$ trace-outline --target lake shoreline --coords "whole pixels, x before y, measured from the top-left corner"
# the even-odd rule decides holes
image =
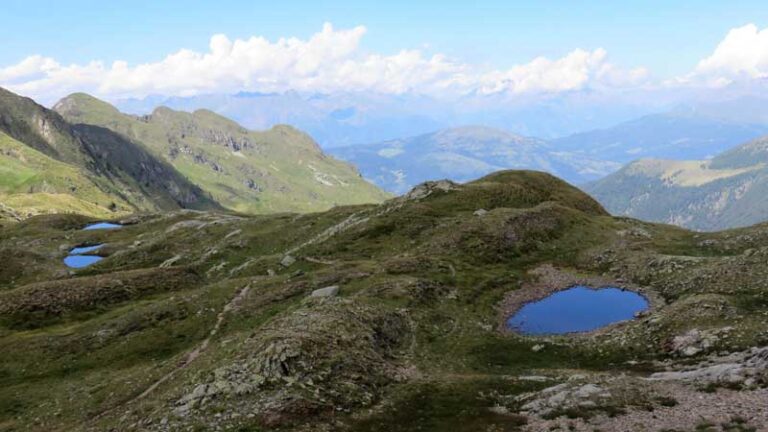
[[[498,306],[497,329],[502,334],[528,337],[543,338],[555,336],[590,336],[618,326],[631,320],[619,321],[590,331],[569,333],[554,335],[531,335],[522,333],[508,327],[507,321],[525,305],[542,300],[555,293],[567,290],[576,286],[583,286],[595,289],[611,287],[634,292],[642,296],[648,303],[648,307],[641,313],[649,314],[665,303],[661,297],[651,288],[628,283],[604,276],[578,274],[546,264],[530,271],[531,280],[522,284],[518,289],[508,292]]]

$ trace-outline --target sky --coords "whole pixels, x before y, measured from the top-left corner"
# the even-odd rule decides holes
[[[761,80],[768,75],[768,10],[761,1],[527,1],[305,1],[270,2],[227,0],[208,1],[190,0],[111,2],[87,0],[51,1],[3,0],[0,31],[0,86],[49,102],[71,91],[86,91],[109,98],[145,96],[149,94],[184,95],[219,92],[300,90],[326,92],[354,90],[400,94],[411,92],[441,95],[553,93],[585,89],[620,90],[642,86],[696,85],[723,86],[738,80]]]

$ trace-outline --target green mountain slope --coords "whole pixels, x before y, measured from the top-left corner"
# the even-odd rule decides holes
[[[463,185],[442,181],[422,184],[405,196],[377,205],[345,206],[321,213],[237,216],[211,212],[169,212],[132,218],[122,230],[82,231],[89,218],[67,215],[39,216],[0,230],[0,384],[0,431],[244,431],[437,432],[585,430],[693,430],[696,424],[723,424],[722,430],[762,430],[768,421],[761,409],[766,404],[767,330],[768,224],[720,233],[694,233],[681,228],[610,217],[594,199],[552,176],[535,172],[500,172]],[[504,327],[507,317],[523,305],[576,284],[614,286],[642,293],[652,306],[637,317],[591,333],[525,337]],[[101,243],[102,262],[73,271],[62,264],[67,248]]]
[[[155,155],[171,164],[194,183],[211,194],[213,198],[228,208],[236,211],[261,213],[285,211],[314,211],[327,209],[335,205],[381,202],[387,195],[362,179],[352,166],[325,155],[308,135],[288,126],[278,126],[263,132],[249,131],[235,123],[210,111],[200,110],[193,113],[179,112],[159,107],[150,116],[138,117],[123,114],[109,104],[84,94],[74,94],[58,102],[54,109],[73,123],[94,125],[109,129],[150,149]]]
[[[170,210],[182,208],[215,209],[221,208],[198,187],[192,184],[169,164],[153,156],[149,150],[106,129],[87,125],[71,125],[58,114],[39,105],[31,100],[0,89],[0,132],[5,137],[0,148],[15,167],[12,171],[18,171],[19,175],[7,175],[2,178],[0,188],[18,195],[5,201],[6,206],[15,205],[22,214],[70,209],[75,212],[79,208],[90,215],[100,215],[106,208],[120,212]],[[24,176],[31,176],[30,181],[38,180],[42,184],[47,184],[47,190],[23,184]],[[46,196],[20,196],[38,192],[55,193],[56,199]],[[100,208],[87,208],[74,203],[75,199],[91,203]],[[74,179],[68,188],[62,186],[62,177]],[[35,177],[35,173],[46,176],[48,180]],[[57,176],[58,181],[50,181]],[[107,201],[105,195],[111,198]]]
[[[641,160],[632,163],[612,175],[586,186],[586,190],[614,214],[631,216],[650,221],[669,223],[700,230],[714,230],[746,226],[768,220],[768,161],[768,138],[762,138],[742,145],[706,161]]]
[[[134,210],[128,202],[99,188],[96,182],[74,166],[53,159],[19,142],[0,132],[0,200],[8,210],[13,212],[18,219],[41,213],[77,213],[100,217],[113,217],[117,214],[126,214]]]

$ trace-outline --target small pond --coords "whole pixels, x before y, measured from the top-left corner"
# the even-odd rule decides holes
[[[92,255],[83,255],[98,249],[104,245],[99,243],[99,245],[80,247],[73,248],[68,256],[64,260],[65,265],[71,268],[82,268],[93,264],[103,259],[103,257]]]
[[[531,335],[560,334],[591,331],[616,322],[632,319],[636,313],[646,310],[649,305],[648,300],[641,295],[632,291],[609,287],[596,289],[584,286],[576,286],[565,290],[554,293],[541,300],[526,304],[507,320],[507,328],[521,333]]]
[[[94,223],[86,226],[82,229],[85,230],[92,230],[111,229],[115,229],[122,228],[122,225],[112,223],[104,222],[97,222],[99,223]]]

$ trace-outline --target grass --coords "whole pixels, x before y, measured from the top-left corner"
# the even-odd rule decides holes
[[[490,410],[499,403],[499,398],[506,400],[518,394],[536,389],[536,385],[493,379],[471,379],[454,383],[432,382],[411,384],[397,389],[389,398],[391,402],[380,411],[367,416],[360,420],[353,420],[347,430],[353,432],[383,432],[395,430],[406,432],[416,431],[431,432],[447,431],[466,432],[482,430],[494,430],[508,432],[517,431],[527,423],[526,417],[511,412],[503,414]]]
[[[81,421],[83,417],[133,396],[172,364],[170,360],[207,336],[216,314],[232,293],[233,286],[222,286],[187,292],[182,296],[168,295],[144,301],[128,304],[104,314],[81,321],[75,321],[39,330],[20,332],[0,338],[0,349],[7,354],[0,359],[0,385],[5,391],[0,392],[0,422],[12,420],[22,409],[27,416],[51,415],[45,412],[48,407],[63,404],[63,398],[78,397],[66,403],[75,409],[58,413],[62,422]],[[124,382],[121,386],[106,384]]]
[[[37,214],[58,213],[77,213],[101,218],[118,216],[132,211],[132,207],[125,201],[103,190],[99,180],[93,179],[74,166],[54,159],[23,144],[0,132],[0,199],[5,206],[24,216]]]

